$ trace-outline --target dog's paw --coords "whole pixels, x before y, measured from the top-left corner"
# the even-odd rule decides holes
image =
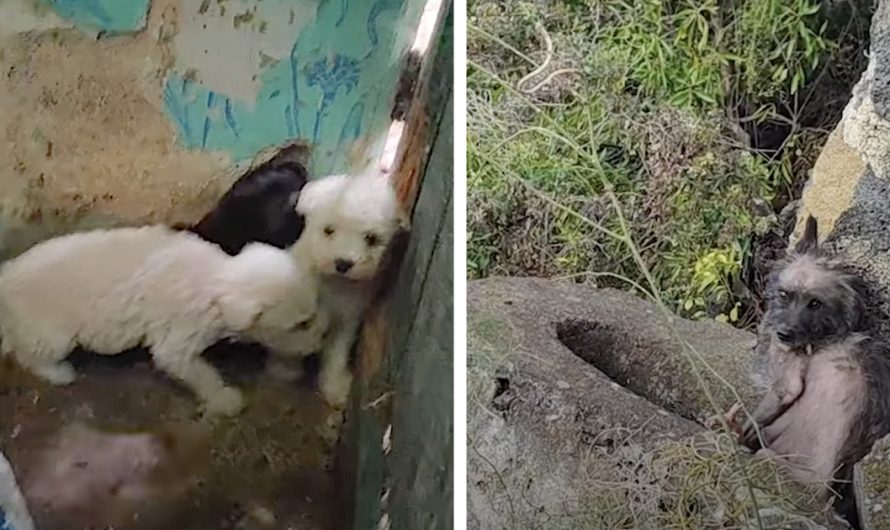
[[[45,365],[32,368],[33,373],[53,385],[63,386],[73,383],[78,378],[72,365],[66,362],[61,362],[55,364]]]
[[[735,402],[726,413],[724,413],[722,418],[723,422],[736,436],[740,437],[742,433],[742,427],[739,423],[737,418],[739,413],[743,408],[743,404],[740,402]],[[716,419],[719,423],[719,418]]]
[[[329,405],[335,408],[344,408],[347,402],[352,383],[352,374],[347,370],[332,372],[321,372],[319,382],[319,388],[323,396]]]
[[[224,387],[205,403],[204,410],[205,414],[209,416],[232,416],[237,414],[243,410],[245,406],[245,402],[241,392],[235,388],[229,387]]]

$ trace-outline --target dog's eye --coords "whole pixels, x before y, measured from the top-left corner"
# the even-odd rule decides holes
[[[784,301],[787,301],[789,296],[787,291],[783,290],[779,290],[778,293],[779,298]]]
[[[822,307],[822,302],[819,300],[814,298],[809,301],[808,306],[809,309],[816,310]]]
[[[368,246],[374,246],[378,245],[380,241],[379,237],[376,234],[370,233],[364,236],[365,241]]]
[[[330,236],[334,234],[334,227],[330,225],[324,227],[323,231],[326,236]]]
[[[309,318],[299,322],[294,325],[292,329],[295,330],[307,330],[311,325],[315,317],[313,316]]]

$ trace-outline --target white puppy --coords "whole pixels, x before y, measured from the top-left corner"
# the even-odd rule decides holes
[[[375,175],[354,176],[336,175],[308,182],[301,192],[296,208],[297,212],[305,216],[305,230],[292,249],[299,262],[311,263],[322,279],[321,303],[331,318],[331,329],[323,347],[319,380],[320,390],[328,402],[335,406],[343,406],[347,400],[352,380],[348,365],[350,351],[359,329],[363,312],[370,299],[373,279],[390,242],[397,231],[409,229],[408,215],[401,207],[389,182],[381,176]]]
[[[288,252],[256,242],[232,258],[218,247],[186,232],[176,232],[162,226],[90,231],[44,241],[0,268],[0,352],[11,356],[36,375],[56,385],[74,382],[76,373],[65,359],[76,346],[109,356],[140,345],[149,347],[155,366],[189,386],[203,400],[208,414],[235,414],[244,404],[239,390],[227,386],[215,369],[200,357],[204,349],[221,339],[243,337],[265,344],[282,355],[301,356],[319,349],[328,319],[317,312],[318,292],[317,276],[310,269],[300,266]]]

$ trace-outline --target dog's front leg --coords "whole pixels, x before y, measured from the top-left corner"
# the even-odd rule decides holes
[[[762,444],[756,428],[762,428],[771,424],[789,408],[803,394],[805,377],[808,366],[806,359],[798,356],[791,355],[777,360],[774,364],[774,382],[771,388],[758,405],[752,414],[753,418],[746,419],[741,438],[742,443],[753,450],[760,448]]]
[[[321,361],[321,367],[319,375],[319,387],[323,396],[332,407],[342,408],[347,402],[352,383],[352,375],[348,367],[350,353],[360,326],[360,315],[351,315],[339,322],[325,346]]]
[[[244,398],[238,389],[226,385],[219,373],[201,357],[202,347],[192,353],[184,352],[182,343],[174,342],[175,346],[171,348],[163,345],[152,347],[152,354],[157,367],[188,386],[203,401],[205,413],[210,416],[219,415],[231,416],[236,414],[244,408]]]
[[[748,417],[742,429],[741,442],[754,451],[762,446],[758,431],[772,423],[787,410],[801,394],[803,389],[803,380],[798,378],[793,378],[789,381],[783,381],[787,384],[776,384],[761,401],[753,412],[753,421]]]

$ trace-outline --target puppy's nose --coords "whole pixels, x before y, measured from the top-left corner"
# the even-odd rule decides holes
[[[336,269],[338,273],[344,274],[350,270],[353,267],[354,263],[353,261],[341,259],[336,259],[334,263]]]
[[[777,330],[776,334],[779,340],[783,342],[790,342],[793,338],[793,334],[789,330],[783,329],[781,330]]]

